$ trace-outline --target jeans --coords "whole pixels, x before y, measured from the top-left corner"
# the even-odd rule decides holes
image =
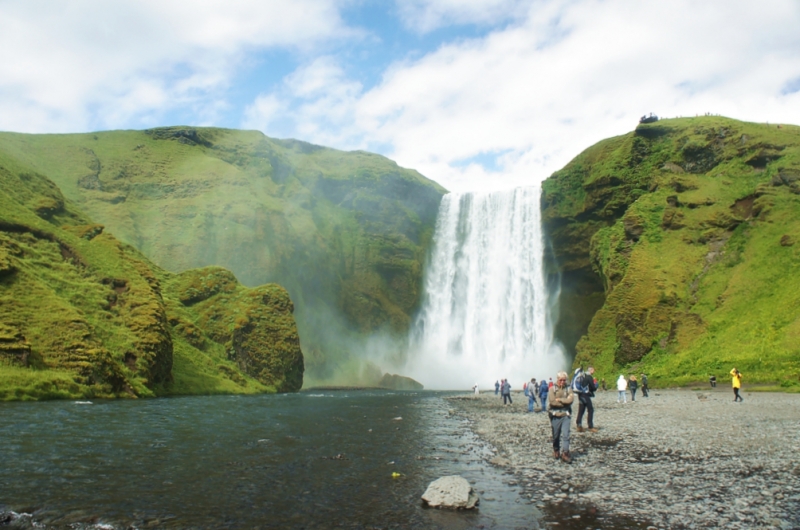
[[[508,403],[513,403],[510,394],[504,394],[506,393],[502,394],[503,397],[503,401],[504,405],[507,404],[506,400],[508,400]]]
[[[621,402],[625,403],[627,402],[626,395],[626,391],[622,390],[619,390],[618,393],[618,403]]]
[[[545,412],[547,409],[547,396],[546,394],[540,396],[541,410],[541,412]]]
[[[735,387],[733,389],[735,396],[734,402],[735,401],[743,401],[743,399],[740,395],[739,393],[740,389]]]
[[[635,401],[635,395],[637,390],[638,389],[635,388],[631,389],[632,397],[632,401]]]
[[[569,442],[571,418],[569,416],[557,417],[551,417],[551,424],[553,435],[553,447],[555,451],[569,452]]]
[[[528,412],[534,412],[535,399],[534,399],[533,395],[529,395],[528,398]]]
[[[577,417],[576,422],[577,426],[581,426],[584,413],[585,411],[587,414],[588,429],[594,428],[593,419],[593,406],[591,396],[587,394],[579,394],[579,408]]]

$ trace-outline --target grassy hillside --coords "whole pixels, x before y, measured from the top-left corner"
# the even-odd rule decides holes
[[[153,265],[136,249],[118,240],[72,205],[53,182],[12,156],[0,152],[0,399],[84,398],[209,393],[244,393],[298,390],[302,385],[303,361],[287,291],[274,284],[247,290],[227,270],[191,270],[176,276]]]
[[[414,171],[403,169],[384,157],[363,152],[343,152],[289,140],[274,140],[252,131],[176,127],[143,131],[115,131],[92,134],[38,135],[0,133],[0,152],[54,181],[67,197],[121,240],[134,246],[158,265],[173,272],[214,265],[231,270],[246,286],[275,282],[286,287],[296,305],[296,317],[310,375],[322,381],[350,366],[350,351],[368,335],[381,332],[390,337],[404,337],[420,294],[423,258],[430,239],[443,189]]]
[[[554,247],[554,259],[566,283],[560,334],[567,345],[575,348],[575,365],[593,363],[607,379],[619,373],[647,373],[656,385],[682,385],[705,380],[712,374],[723,380],[734,365],[744,373],[746,384],[800,390],[800,196],[800,127],[746,123],[720,117],[670,119],[636,127],[635,132],[601,142],[585,151],[545,182],[543,189],[543,217]]]

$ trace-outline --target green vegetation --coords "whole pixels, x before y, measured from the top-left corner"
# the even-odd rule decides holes
[[[296,316],[309,376],[319,382],[341,380],[342,372],[360,372],[365,366],[351,356],[368,335],[382,334],[392,340],[398,353],[419,300],[422,280],[422,265],[432,233],[443,189],[414,171],[403,169],[384,157],[363,152],[343,152],[291,140],[273,140],[257,132],[203,128],[175,127],[144,131],[115,131],[90,134],[40,135],[0,133],[0,155],[52,180],[69,200],[122,241],[136,248],[159,266],[174,273],[214,265],[230,270],[247,286],[277,283],[287,288],[297,308]],[[44,196],[34,207],[43,213],[58,207],[58,200]],[[175,345],[176,355],[184,349]]]
[[[251,289],[241,286],[231,273],[218,269],[185,272],[177,276],[153,265],[134,248],[117,240],[73,206],[54,183],[20,160],[0,151],[0,400],[120,397],[141,397],[178,394],[295,391],[302,387],[303,361],[287,291],[274,284]]]
[[[565,344],[576,352],[575,365],[592,363],[610,381],[616,373],[648,373],[653,386],[687,385],[706,380],[713,373],[722,382],[734,365],[743,373],[747,384],[800,392],[800,278],[800,144],[800,126],[745,123],[721,117],[702,117],[660,121],[640,126],[632,133],[603,141],[585,151],[543,184],[543,218],[554,247],[553,273],[560,272],[565,282],[560,319],[570,324],[556,330]]]

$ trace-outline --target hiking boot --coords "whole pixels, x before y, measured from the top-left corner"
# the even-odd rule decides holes
[[[561,460],[566,463],[571,463],[572,461],[569,451],[563,451],[561,454]]]
[[[586,431],[587,430],[583,427],[579,425],[578,427],[577,425],[577,432],[579,432],[581,433]]]
[[[593,428],[588,428],[589,432],[596,433],[597,433],[599,429],[592,427]]]
[[[558,450],[554,450],[553,455],[554,459],[558,460],[561,456],[559,451]]]

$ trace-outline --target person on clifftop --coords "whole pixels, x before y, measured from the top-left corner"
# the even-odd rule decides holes
[[[571,406],[574,400],[574,395],[567,383],[567,373],[562,371],[557,373],[557,381],[552,390],[550,395],[549,414],[553,436],[553,455],[555,459],[560,459],[569,464],[572,460],[569,450],[570,440]]]
[[[742,374],[734,367],[730,373],[732,377],[732,385],[735,397],[734,402],[743,401],[743,399],[740,394],[741,382],[742,378]]]

